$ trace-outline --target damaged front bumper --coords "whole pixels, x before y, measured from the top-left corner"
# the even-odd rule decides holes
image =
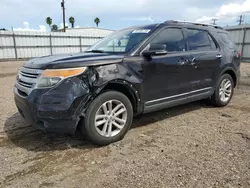
[[[65,80],[61,83],[55,87],[51,88],[41,89],[33,89],[26,97],[20,89],[16,83],[14,90],[14,96],[15,102],[19,112],[26,121],[27,123],[32,125],[44,131],[49,132],[65,133],[74,134],[83,111],[91,97],[90,91],[88,86],[81,78],[77,77],[72,77]]]

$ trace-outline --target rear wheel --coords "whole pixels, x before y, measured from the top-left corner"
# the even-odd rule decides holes
[[[220,79],[216,87],[216,89],[212,97],[211,98],[212,103],[216,106],[221,107],[228,105],[228,104],[231,100],[234,92],[234,83],[232,77],[228,74],[224,74]]]
[[[123,94],[119,92],[113,91],[109,91],[100,95],[92,102],[87,111],[84,121],[84,125],[81,126],[82,132],[87,135],[87,137],[94,143],[98,145],[107,145],[114,142],[121,140],[125,135],[129,129],[132,123],[133,115],[133,110],[132,105],[129,99]]]

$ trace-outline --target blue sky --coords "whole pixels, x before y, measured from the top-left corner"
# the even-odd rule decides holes
[[[66,4],[66,13],[67,21],[70,16],[74,16],[76,21],[75,26],[85,27],[88,26],[95,26],[93,19],[98,16],[101,21],[99,28],[118,29],[133,25],[137,25],[155,23],[173,19],[180,20],[185,20],[205,22],[211,22],[212,17],[219,19],[218,24],[223,25],[235,25],[238,15],[243,14],[245,15],[245,21],[250,23],[250,18],[248,14],[250,11],[250,0],[210,0],[208,1],[194,0],[117,0],[65,0]],[[62,22],[62,13],[60,5],[61,0],[0,0],[0,28],[5,28],[10,29],[12,25],[15,29],[44,30],[48,30],[48,27],[45,22],[45,18],[49,16],[53,19],[53,23],[60,25]]]

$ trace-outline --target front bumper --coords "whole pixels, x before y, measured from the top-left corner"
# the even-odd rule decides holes
[[[89,90],[87,86],[83,81],[76,77],[73,77],[64,81],[57,86],[53,88],[45,89],[36,89],[32,90],[30,94],[24,97],[16,85],[14,88],[14,97],[16,105],[21,116],[25,119],[27,123],[32,125],[43,131],[50,132],[65,133],[74,134],[81,116],[83,110],[90,98]]]

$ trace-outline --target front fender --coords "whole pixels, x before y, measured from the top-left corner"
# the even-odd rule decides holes
[[[142,106],[141,91],[142,90],[141,85],[142,80],[133,74],[133,72],[127,67],[126,67],[122,64],[109,64],[111,65],[89,67],[89,68],[86,74],[86,77],[88,81],[88,87],[90,91],[90,97],[87,103],[84,104],[84,106],[81,106],[82,115],[84,116],[85,113],[87,109],[91,103],[105,88],[111,84],[119,84],[127,88],[128,90],[134,98],[136,103],[137,110],[135,111],[139,112],[142,111]],[[112,89],[114,88],[110,88],[108,89]]]

